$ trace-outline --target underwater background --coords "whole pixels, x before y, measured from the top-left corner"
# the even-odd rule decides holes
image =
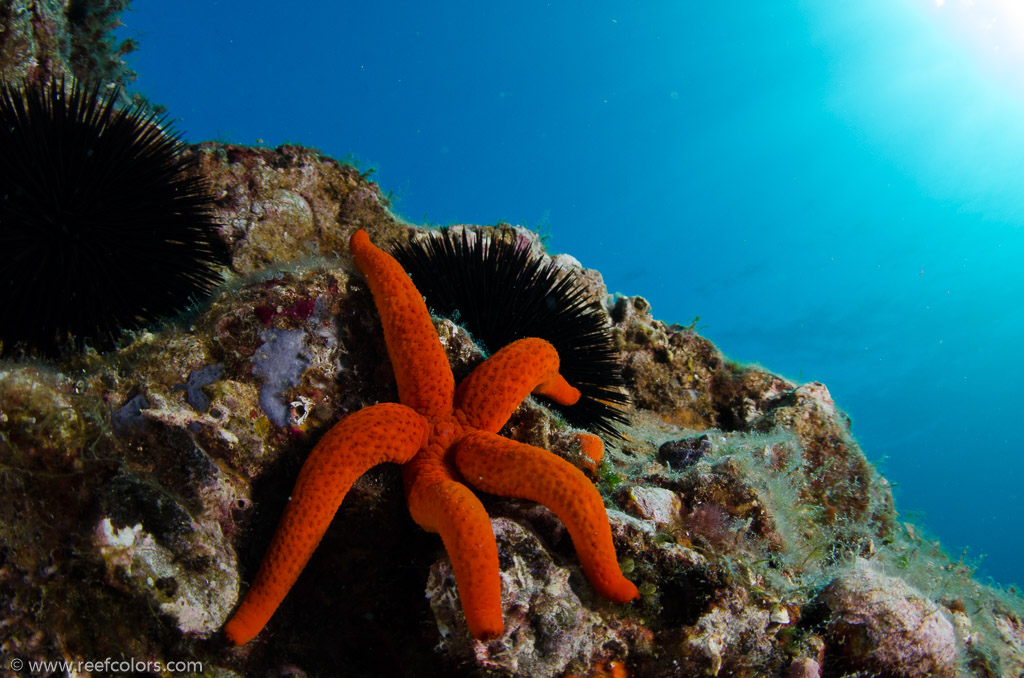
[[[134,89],[166,109],[190,142],[214,139],[242,144],[301,143],[370,168],[398,214],[415,223],[518,223],[541,231],[552,252],[567,252],[603,274],[610,290],[648,298],[658,319],[696,327],[735,361],[756,362],[799,382],[822,381],[853,422],[853,435],[894,486],[898,509],[936,535],[955,559],[962,550],[999,584],[1020,583],[1024,368],[1018,358],[1024,327],[1021,262],[1024,239],[1024,4],[1010,0],[867,0],[860,2],[685,3],[681,2],[331,3],[209,2],[190,12],[182,5],[139,0],[123,16],[118,35],[141,43],[128,62],[140,74]]]

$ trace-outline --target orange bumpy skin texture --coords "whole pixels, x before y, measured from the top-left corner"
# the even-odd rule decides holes
[[[578,439],[582,452],[587,459],[587,465],[590,471],[596,469],[602,460],[604,453],[603,442],[598,436],[588,433],[580,433]]]
[[[597,592],[620,604],[638,598],[638,590],[620,573],[607,517],[599,492],[580,470],[546,450],[512,441],[496,434],[527,394],[536,393],[569,406],[581,396],[558,372],[559,358],[552,344],[539,338],[526,338],[507,345],[479,366],[455,389],[451,370],[423,299],[398,262],[373,245],[361,229],[349,241],[355,261],[368,280],[381,320],[402,404],[377,404],[349,415],[336,424],[313,449],[303,467],[272,543],[248,592],[224,629],[229,640],[240,646],[260,632],[295,581],[321,539],[352,483],[370,468],[385,461],[403,464],[404,491],[411,516],[422,528],[440,535],[451,560],[469,632],[478,639],[497,638],[503,631],[498,555],[490,520],[481,502],[461,480],[485,492],[534,500],[551,508],[567,527],[584,570]],[[600,439],[584,439],[590,457],[600,459]]]

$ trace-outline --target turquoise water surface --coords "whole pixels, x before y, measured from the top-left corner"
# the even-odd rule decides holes
[[[138,39],[136,90],[165,106],[190,141],[216,139],[244,144],[298,142],[338,156],[354,155],[395,198],[394,210],[411,221],[437,224],[515,222],[549,233],[549,246],[603,272],[610,291],[646,296],[659,319],[687,324],[698,314],[700,330],[733,359],[756,362],[797,381],[821,380],[852,418],[854,435],[896,488],[897,506],[939,537],[953,557],[984,558],[979,571],[1004,584],[1022,582],[1020,510],[1024,472],[1024,369],[1017,355],[1024,333],[1021,258],[1024,253],[1024,50],[1024,6],[1007,0],[833,0],[719,3],[660,2],[372,3],[297,3],[298,11],[265,0],[205,2],[200,16],[182,4],[137,0],[118,35]]]

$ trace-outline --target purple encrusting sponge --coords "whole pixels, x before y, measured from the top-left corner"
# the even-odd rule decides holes
[[[289,405],[283,397],[286,390],[299,384],[301,375],[311,364],[312,357],[305,345],[303,330],[264,330],[260,336],[264,343],[256,350],[251,359],[254,374],[265,378],[259,392],[258,402],[270,421],[277,426],[286,426],[288,422]]]

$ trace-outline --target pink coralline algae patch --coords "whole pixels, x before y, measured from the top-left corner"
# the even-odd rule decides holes
[[[260,305],[255,308],[254,312],[262,324],[264,328],[269,328],[275,318],[282,316],[301,321],[307,320],[314,314],[316,299],[302,299],[289,306],[275,305]]]

